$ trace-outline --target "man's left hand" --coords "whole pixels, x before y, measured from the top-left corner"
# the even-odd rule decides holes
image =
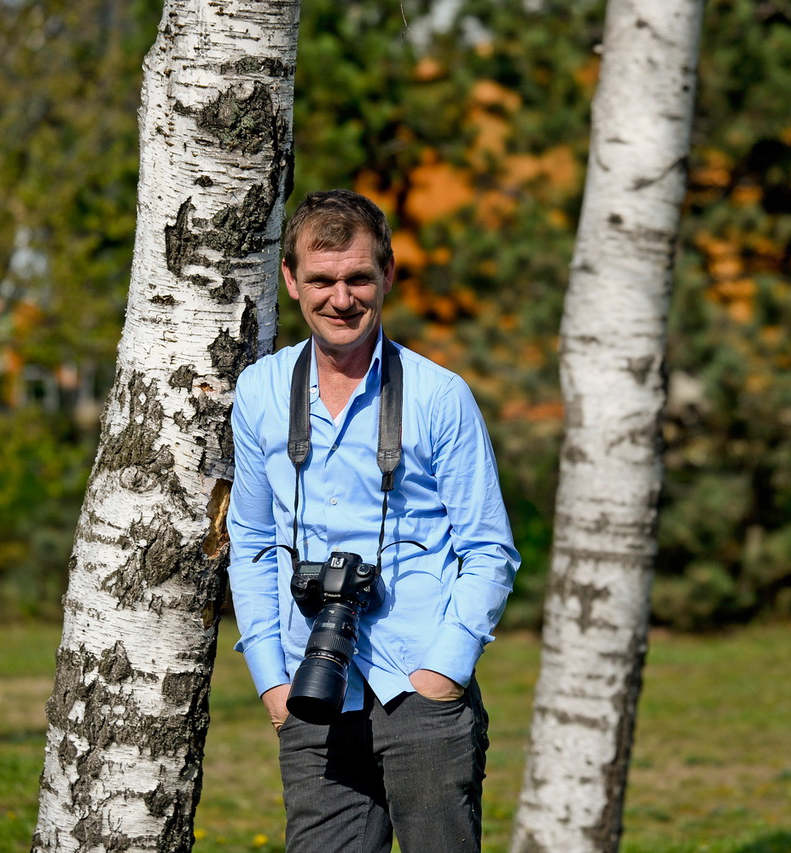
[[[449,678],[435,671],[424,669],[418,669],[409,676],[410,681],[417,692],[426,698],[438,701],[452,701],[461,697],[465,691],[461,685]]]

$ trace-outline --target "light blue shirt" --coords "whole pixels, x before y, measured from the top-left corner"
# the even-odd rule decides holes
[[[426,546],[425,552],[409,544],[397,544],[382,553],[382,573],[387,599],[379,609],[361,615],[358,651],[350,668],[344,712],[362,708],[364,678],[383,704],[412,687],[408,675],[420,667],[436,671],[465,686],[504,609],[519,564],[499,486],[496,464],[485,425],[469,388],[460,377],[396,343],[403,367],[402,461],[390,496],[384,543],[411,538]],[[240,639],[235,648],[243,652],[259,695],[277,685],[290,682],[303,657],[312,622],[301,614],[290,593],[291,559],[284,549],[274,549],[253,564],[254,554],[272,543],[292,544],[295,472],[287,453],[290,384],[294,365],[304,343],[264,357],[240,374],[232,416],[236,466],[228,519],[231,547],[230,579]],[[381,331],[369,369],[335,422],[319,397],[315,356],[311,361],[310,396],[311,453],[301,471],[298,549],[302,560],[324,562],[332,550],[357,552],[365,562],[375,563],[381,519],[381,473],[376,460],[378,429],[381,345]]]

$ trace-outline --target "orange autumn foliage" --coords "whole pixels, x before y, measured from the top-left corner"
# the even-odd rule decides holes
[[[445,67],[437,60],[429,56],[425,56],[418,61],[414,68],[413,75],[415,80],[419,82],[432,82],[442,77],[446,72]]]
[[[396,193],[392,190],[385,191],[380,189],[378,175],[374,172],[370,170],[362,170],[356,177],[354,185],[354,190],[370,199],[389,215],[394,214],[396,207]]]
[[[598,81],[601,61],[599,56],[592,56],[584,63],[573,72],[574,79],[581,88],[588,93],[592,94]]]
[[[407,267],[413,270],[422,269],[428,261],[427,253],[420,245],[413,232],[401,229],[393,233],[391,243],[397,266],[398,268]]]
[[[475,196],[468,173],[445,162],[438,161],[431,151],[426,153],[423,163],[412,170],[409,175],[410,189],[404,204],[405,213],[414,221],[420,224],[430,223],[456,212],[461,208],[474,202]]]
[[[562,401],[549,401],[531,405],[527,400],[518,398],[506,401],[499,412],[503,420],[510,421],[523,420],[534,423],[549,421],[562,421],[564,414],[564,406]]]
[[[511,131],[511,124],[503,117],[484,109],[473,107],[468,114],[468,120],[476,130],[476,137],[468,157],[469,161],[476,169],[485,170],[489,165],[491,158],[497,159],[505,153],[507,139]]]
[[[522,99],[518,93],[505,87],[491,79],[480,79],[473,85],[470,95],[470,100],[475,104],[486,107],[501,107],[506,111],[510,113],[517,111],[522,106]]]

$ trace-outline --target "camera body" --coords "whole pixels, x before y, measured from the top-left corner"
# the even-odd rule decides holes
[[[374,610],[384,602],[384,587],[376,565],[363,562],[359,555],[349,552],[332,552],[329,558],[323,563],[304,561],[297,562],[291,581],[291,593],[301,613],[308,618],[316,617],[323,606],[334,601],[340,601],[357,606],[361,611]]]
[[[301,561],[295,563],[291,584],[291,593],[301,613],[308,618],[316,618],[306,646],[305,657],[294,676],[287,703],[288,710],[296,717],[310,723],[329,724],[342,710],[348,679],[348,668],[357,646],[360,613],[380,607],[386,597],[378,566],[363,562],[359,555],[349,552],[332,552],[324,563]]]

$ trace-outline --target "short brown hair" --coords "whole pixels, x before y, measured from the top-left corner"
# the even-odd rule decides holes
[[[284,232],[283,247],[284,261],[291,272],[295,274],[298,260],[296,247],[299,236],[304,232],[309,233],[311,238],[308,247],[312,250],[330,249],[339,250],[348,246],[359,230],[367,231],[374,237],[376,260],[383,272],[393,255],[391,244],[391,230],[384,214],[379,207],[364,196],[345,189],[311,192],[299,205],[290,219]]]

